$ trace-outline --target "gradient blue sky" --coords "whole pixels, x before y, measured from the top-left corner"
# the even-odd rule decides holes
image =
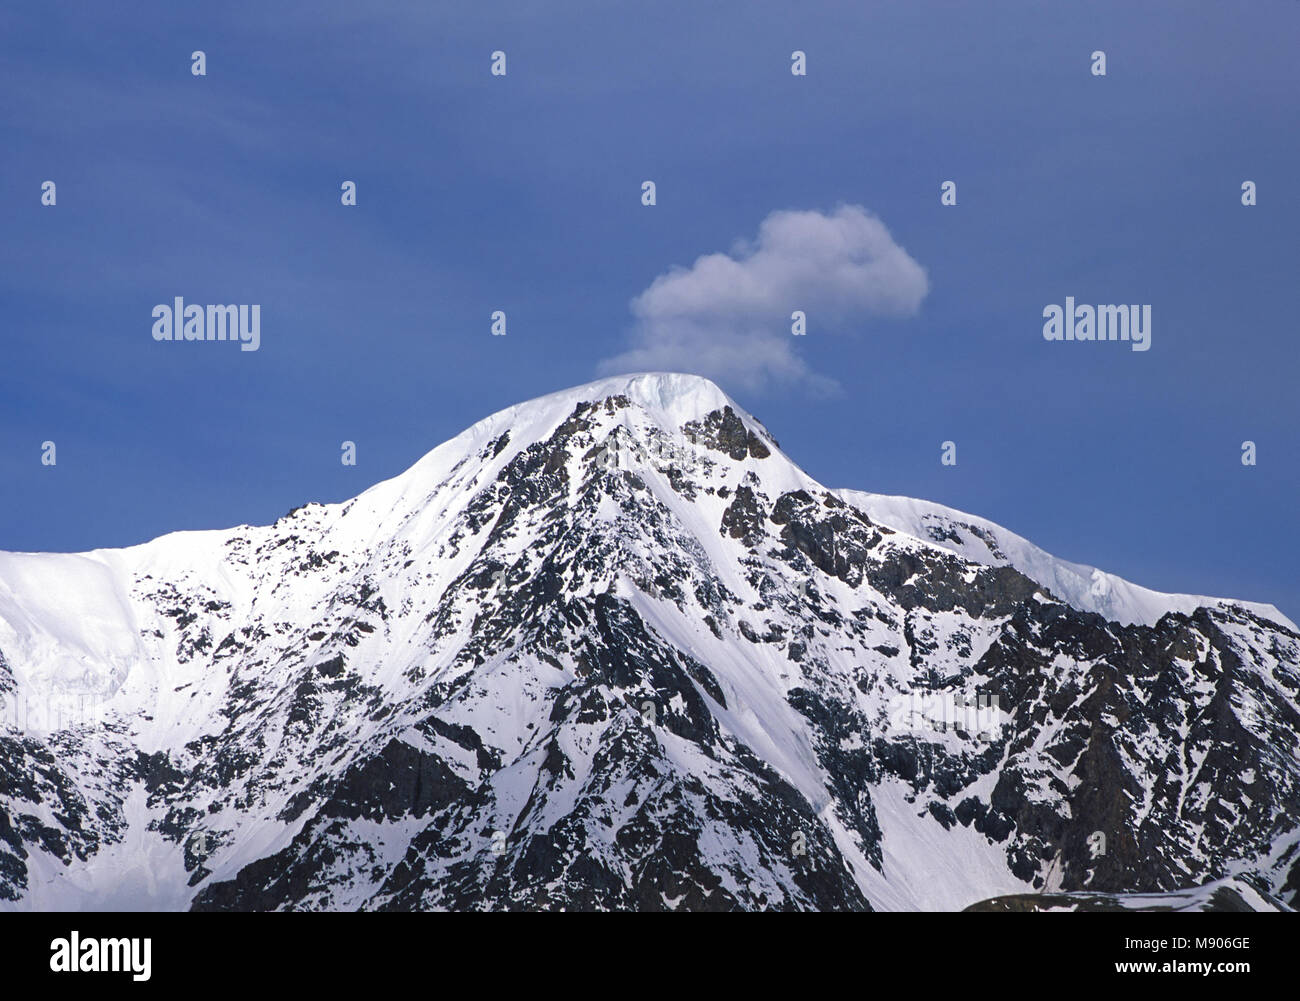
[[[132,544],[172,530],[269,522],[301,502],[349,498],[497,408],[596,378],[598,361],[627,347],[631,300],[663,272],[751,237],[772,210],[864,205],[928,273],[931,290],[915,316],[813,329],[796,347],[810,368],[840,381],[838,396],[787,386],[756,392],[716,380],[766,424],[804,469],[826,484],[929,498],[994,519],[1062,557],[1092,563],[1154,588],[1267,600],[1300,619],[1296,502],[1300,482],[1295,305],[1300,215],[1300,2],[1111,3],[410,3],[8,4],[0,12],[0,295],[4,305],[0,387],[0,549],[75,550]],[[178,294],[191,303],[261,303],[262,349],[153,342],[150,309]],[[1040,311],[1065,299],[1153,304],[1153,348],[1044,342]],[[489,336],[491,310],[508,311],[508,337]],[[339,205],[341,180],[358,182],[359,206]],[[808,77],[790,76],[791,50],[808,52]],[[507,78],[488,74],[492,50],[508,52]],[[939,184],[958,181],[958,206],[940,206]],[[339,464],[341,440],[358,442],[359,465]],[[1258,442],[1258,467],[1240,465],[1242,440]],[[58,182],[58,206],[40,206],[40,183]],[[43,440],[58,442],[58,467],[39,464]],[[1089,74],[1092,50],[1107,51],[1108,76]],[[643,179],[657,181],[658,206],[639,204]],[[1258,183],[1259,206],[1241,206],[1240,183]],[[945,438],[959,443],[956,468],[938,461]],[[193,49],[207,52],[208,76],[190,76]]]

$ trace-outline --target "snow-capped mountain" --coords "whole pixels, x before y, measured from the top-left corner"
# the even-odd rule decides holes
[[[1001,527],[933,504],[821,487],[786,457],[766,429],[706,379],[655,373],[608,379],[500,411],[429,453],[406,472],[341,505],[307,504],[270,526],[170,535],[137,547],[72,555],[0,553],[0,907],[205,909],[678,908],[955,909],[1044,890],[1135,902],[1222,882],[1252,907],[1292,907],[1300,893],[1300,633],[1271,606],[1154,593],[1094,569],[1057,560]]]

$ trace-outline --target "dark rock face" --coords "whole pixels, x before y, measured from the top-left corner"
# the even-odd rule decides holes
[[[579,403],[531,438],[524,426],[493,429],[466,454],[418,472],[405,487],[333,509],[308,504],[268,529],[239,529],[222,542],[222,565],[248,577],[251,600],[192,577],[135,581],[137,601],[156,610],[141,640],[179,665],[156,710],[41,736],[0,729],[0,902],[24,898],[34,852],[72,869],[121,846],[142,808],[150,838],[178,847],[193,909],[827,909],[969,905],[975,891],[927,884],[925,853],[976,844],[1005,894],[975,909],[1146,907],[1118,895],[1167,894],[1233,876],[1194,901],[1205,908],[1294,904],[1300,891],[1300,635],[1241,606],[1168,614],[1153,625],[1125,625],[1070,607],[1012,566],[985,566],[885,527],[788,467],[765,429],[724,405],[678,427],[648,426],[627,395]],[[158,737],[155,714],[184,738]],[[0,656],[0,694],[15,682]]]
[[[736,489],[733,500],[724,512],[721,524],[722,530],[732,538],[743,540],[746,544],[751,546],[757,543],[762,536],[764,517],[759,507],[755,493],[749,486],[742,485]]]
[[[25,861],[27,854],[22,838],[13,828],[8,814],[0,807],[0,899],[18,900],[27,886],[27,867]]]
[[[729,406],[706,415],[701,421],[689,422],[683,426],[682,431],[686,438],[692,442],[722,453],[734,460],[742,460],[748,456],[757,459],[767,458],[771,453],[764,440],[766,434],[762,437],[749,428],[735,411]]]

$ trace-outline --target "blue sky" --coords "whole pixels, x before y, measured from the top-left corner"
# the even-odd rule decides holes
[[[1098,565],[1152,588],[1267,600],[1300,619],[1295,520],[1300,473],[1295,308],[1300,161],[1299,3],[891,3],[425,4],[412,2],[185,5],[8,4],[0,13],[0,293],[4,306],[0,401],[0,549],[76,550],[136,543],[171,530],[266,523],[306,500],[338,501],[404,469],[427,450],[499,407],[590,380],[635,342],[633,302],[659,276],[756,238],[771,213],[862,206],[926,274],[926,292],[901,316],[867,308],[836,319],[809,303],[809,335],[784,349],[823,381],[706,372],[768,425],[790,455],[825,484],[928,498],[994,519],[1062,557]],[[151,309],[179,294],[191,303],[261,303],[262,349],[153,342]],[[1152,347],[1043,341],[1042,309],[1071,295],[1080,302],[1152,304]],[[505,309],[510,333],[492,338],[488,315]],[[341,181],[358,182],[357,207],[339,205]],[[358,443],[358,466],[339,464],[342,440]],[[1241,181],[1256,181],[1259,205],[1241,206]],[[507,52],[507,76],[489,75],[492,51]],[[58,466],[40,465],[42,441],[57,442]],[[942,181],[957,181],[958,205],[940,205]],[[794,49],[807,52],[807,77],[789,73]],[[57,206],[39,204],[43,180],[57,182]],[[940,465],[942,441],[957,442],[958,465]],[[189,73],[194,49],[207,53],[207,77]],[[1107,76],[1090,74],[1090,53],[1106,51]],[[1239,461],[1245,439],[1258,443],[1258,466]],[[656,181],[658,205],[640,204],[644,179]]]

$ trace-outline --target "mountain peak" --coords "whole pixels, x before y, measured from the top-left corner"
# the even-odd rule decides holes
[[[420,492],[446,480],[450,472],[472,456],[482,456],[486,449],[503,464],[520,451],[546,440],[580,408],[616,400],[620,405],[605,408],[609,421],[623,424],[639,436],[648,425],[676,435],[688,424],[729,409],[747,430],[759,433],[769,445],[779,447],[765,427],[708,378],[684,373],[646,372],[611,376],[515,404],[476,422],[454,438],[439,445],[398,476],[375,485],[360,497],[374,499],[387,506],[397,493]]]
[[[579,403],[591,403],[620,397],[648,412],[665,426],[676,428],[687,422],[700,419],[712,412],[729,407],[748,420],[754,420],[711,380],[701,376],[684,373],[660,372],[646,372],[612,376],[549,394],[518,404],[490,417],[489,421],[507,413],[513,418],[536,413],[562,413],[566,418]]]

